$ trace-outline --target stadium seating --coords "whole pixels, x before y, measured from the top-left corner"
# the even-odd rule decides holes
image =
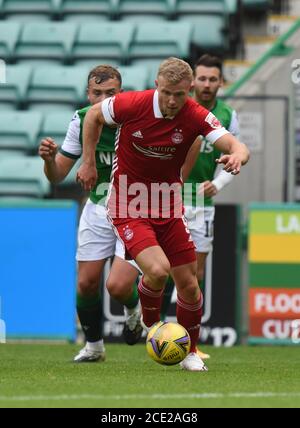
[[[40,157],[13,157],[9,158],[0,158],[0,195],[15,196],[33,196],[39,198],[41,198],[50,193],[50,184],[44,174],[43,167],[43,163]]]
[[[24,24],[20,38],[16,46],[15,53],[17,60],[38,60],[63,62],[67,63],[70,57],[78,26],[74,23],[54,22],[45,22],[41,23],[33,22]]]
[[[157,75],[160,63],[161,63],[160,59],[159,61],[152,61],[151,64],[148,65],[149,72],[148,77],[148,82],[147,87],[151,89],[156,87],[155,82],[156,78],[157,80]]]
[[[71,111],[75,109],[75,107],[86,103],[86,91],[88,70],[84,67],[71,66],[67,67],[61,66],[56,66],[46,67],[40,66],[34,70],[32,80],[28,92],[27,101],[31,109],[37,110],[38,109],[46,110],[63,109]]]
[[[0,150],[0,160],[5,159],[13,157],[14,158],[27,157],[27,153],[21,150],[7,150],[3,149],[3,150]],[[1,149],[1,146],[0,148]]]
[[[110,59],[121,60],[125,62],[127,61],[129,45],[132,40],[134,32],[134,25],[130,23],[120,22],[114,22],[92,23],[84,23],[80,25],[78,36],[76,39],[73,51],[73,58],[75,61],[85,59],[94,59],[105,58],[109,62]]]
[[[138,90],[143,90],[147,88],[148,82],[148,68],[144,66],[123,66],[119,67],[122,78],[122,86],[125,91]]]
[[[141,68],[146,68],[147,72],[147,78],[148,76],[147,83],[147,88],[150,89],[155,88],[155,81],[157,77],[157,73],[162,60],[160,59],[137,59],[133,61],[133,66],[138,68],[143,67]]]
[[[62,111],[58,111],[45,114],[43,120],[38,140],[38,144],[40,144],[41,139],[46,137],[50,137],[54,139],[56,143],[61,147],[67,132],[68,127],[73,115],[73,113]],[[74,166],[68,175],[58,186],[63,187],[76,184],[76,176],[80,163],[80,159]]]
[[[151,58],[155,59],[164,58],[171,56],[175,56],[183,58],[187,58],[189,57],[192,32],[192,23],[170,22],[160,23],[150,22],[148,23],[139,23],[137,26],[137,31],[134,39],[130,47],[129,54],[131,60],[142,58]]]
[[[83,67],[87,70],[90,70],[97,66],[101,64],[108,64],[115,67],[119,66],[121,62],[121,59],[116,58],[114,59],[102,57],[96,57],[98,58],[90,59],[78,59],[74,61],[75,65],[79,67],[79,66]]]
[[[15,48],[19,38],[21,30],[21,24],[16,22],[0,22],[0,58],[1,58],[9,62],[13,60],[14,56]]]
[[[1,113],[0,130],[0,150],[4,149],[13,150],[21,150],[25,152],[32,152],[36,150],[37,138],[41,129],[42,117],[41,113],[27,111],[23,112],[4,112]]]
[[[0,110],[14,109],[22,107],[26,101],[27,93],[32,73],[32,67],[20,65],[10,65],[6,67],[6,83],[1,86],[0,93]]]
[[[223,14],[226,10],[226,0],[176,0],[176,14],[182,14],[189,13],[187,14],[196,13],[219,13]]]
[[[179,17],[180,22],[185,22],[194,23],[192,35],[192,41],[193,45],[199,50],[205,51],[206,50],[213,51],[220,53],[224,53],[224,50],[228,50],[229,41],[227,36],[224,32],[228,26],[228,22],[227,17],[222,14],[194,14],[192,15],[186,14]]]
[[[39,136],[38,139],[41,140],[42,138],[49,137],[53,138],[58,145],[61,146],[64,140],[68,127],[73,115],[72,113],[64,111],[59,111],[55,112],[50,112],[44,115]]]
[[[100,20],[108,19],[113,16],[116,6],[117,0],[60,0],[60,12],[61,16],[65,19],[81,19],[81,22],[83,22],[87,19],[102,19]]]
[[[157,17],[162,17],[166,18],[171,17],[174,12],[174,0],[150,0],[146,1],[134,0],[118,0],[118,15],[123,19],[129,16],[134,17],[140,21],[140,15],[147,16],[147,14]]]
[[[61,0],[28,0],[24,1],[20,0],[1,0],[0,5],[1,11],[5,18],[10,17],[15,19],[16,18],[24,17],[26,20],[26,16],[35,17],[50,17],[54,15],[58,11],[58,7]]]

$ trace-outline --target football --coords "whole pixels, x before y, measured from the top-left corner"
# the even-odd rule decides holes
[[[188,354],[190,350],[190,338],[188,333],[184,327],[177,323],[169,322],[157,322],[150,330],[147,336],[146,347],[148,354],[153,360],[160,364],[167,365],[174,365],[180,363]]]

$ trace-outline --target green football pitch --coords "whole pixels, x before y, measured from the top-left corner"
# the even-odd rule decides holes
[[[146,408],[193,408],[218,407],[300,407],[300,347],[246,347],[222,348],[202,347],[203,351],[211,353],[211,358],[208,362],[209,372],[194,373],[182,371],[179,366],[167,367],[161,366],[149,359],[143,345],[129,346],[117,344],[107,344],[107,359],[104,363],[78,364],[72,363],[72,359],[79,347],[72,345],[57,345],[1,344],[0,349],[0,407],[45,407]]]

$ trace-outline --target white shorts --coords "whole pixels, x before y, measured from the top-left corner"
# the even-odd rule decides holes
[[[116,241],[117,239],[110,224],[107,219],[106,214],[105,207],[100,205],[94,204],[92,201],[88,200],[83,209],[80,220],[78,232],[78,245],[76,259],[79,261],[93,261],[102,260],[113,256],[115,252]]]
[[[196,247],[196,252],[203,253],[208,253],[212,250],[213,244],[213,240],[215,208],[213,207],[197,207],[185,206],[185,216],[187,220],[189,229],[191,233],[192,238]]]
[[[76,258],[77,261],[93,261],[104,260],[115,255],[125,260],[125,251],[122,243],[118,240],[106,215],[106,210],[104,206],[96,204],[89,200],[86,203],[81,215],[78,232],[78,244]],[[139,270],[137,265],[133,259],[132,261],[128,261],[132,266]]]

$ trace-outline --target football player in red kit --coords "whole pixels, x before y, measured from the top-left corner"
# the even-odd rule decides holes
[[[177,320],[189,333],[191,340],[191,351],[181,364],[182,368],[191,371],[206,371],[206,367],[196,352],[196,347],[199,336],[202,312],[203,298],[197,282],[195,248],[183,215],[181,200],[181,169],[187,155],[193,144],[200,144],[197,138],[201,134],[223,153],[219,160],[226,171],[238,175],[242,165],[248,161],[249,155],[248,148],[225,130],[215,116],[189,97],[193,76],[192,68],[184,61],[176,58],[169,58],[161,63],[156,81],[157,89],[138,92],[130,92],[119,94],[93,106],[86,115],[83,132],[83,163],[78,172],[78,179],[87,191],[95,185],[96,173],[94,151],[104,124],[118,126],[116,141],[116,157],[113,164],[110,188],[107,200],[107,213],[117,235],[123,242],[129,257],[135,259],[144,274],[139,285],[139,293],[142,309],[143,323],[147,329],[160,320],[160,310],[163,288],[170,273],[177,287]]]

